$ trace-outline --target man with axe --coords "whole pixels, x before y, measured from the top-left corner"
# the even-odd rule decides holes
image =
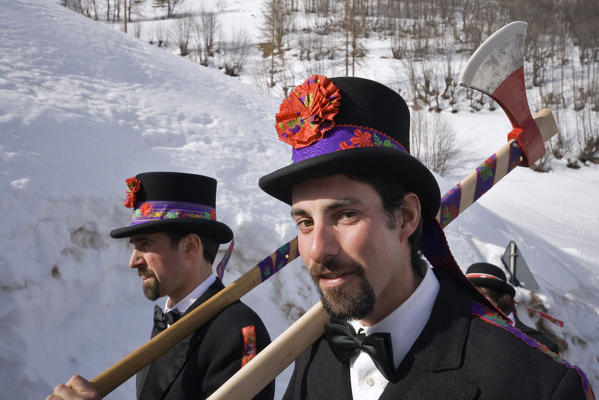
[[[291,214],[297,225],[299,252],[321,294],[321,300],[332,321],[325,325],[325,333],[297,359],[284,399],[439,399],[532,399],[575,399],[592,398],[592,392],[582,371],[529,342],[527,337],[511,327],[503,315],[468,282],[452,257],[440,227],[435,219],[440,203],[439,187],[429,170],[409,153],[409,109],[400,95],[382,84],[361,78],[329,78],[315,75],[293,90],[283,102],[276,118],[276,128],[280,140],[292,146],[292,164],[260,178],[260,187],[269,194],[291,206]],[[420,249],[428,259],[432,267],[422,258]]]
[[[212,264],[216,256],[219,244],[230,242],[234,236],[228,226],[216,220],[215,204],[216,194],[216,180],[201,175],[167,172],[150,172],[127,179],[127,194],[124,206],[134,208],[130,225],[110,232],[112,238],[129,238],[134,247],[129,264],[141,276],[144,294],[152,301],[167,295],[165,312],[156,305],[152,335],[154,339],[169,333],[170,326],[224,288],[221,282],[212,272]],[[241,301],[235,301],[188,337],[186,337],[147,366],[137,376],[137,398],[145,400],[159,399],[174,400],[206,398],[271,342],[269,335],[258,315]],[[78,376],[74,376],[64,385],[59,385],[47,399],[100,399],[98,387]],[[255,398],[266,400],[274,398],[274,381]]]

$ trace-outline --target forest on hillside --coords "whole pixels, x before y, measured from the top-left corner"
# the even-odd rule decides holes
[[[115,25],[143,40],[176,53],[204,66],[219,69],[232,76],[252,75],[253,82],[264,89],[284,95],[305,77],[314,74],[357,76],[365,69],[378,68],[377,59],[385,59],[395,72],[395,85],[415,111],[448,112],[495,110],[496,106],[491,99],[479,92],[458,89],[459,75],[468,58],[486,38],[508,22],[519,20],[527,22],[525,77],[530,106],[535,111],[544,107],[551,108],[561,131],[550,143],[551,151],[534,166],[541,171],[548,170],[550,158],[564,159],[569,167],[578,168],[590,162],[599,163],[599,2],[595,0],[539,0],[531,1],[497,0],[267,0],[258,3],[258,30],[252,35],[243,27],[230,28],[223,13],[227,6],[226,0],[208,3],[200,0],[59,0],[63,5],[96,20]],[[151,19],[169,21],[168,25],[152,23]],[[442,169],[428,164],[438,172]]]

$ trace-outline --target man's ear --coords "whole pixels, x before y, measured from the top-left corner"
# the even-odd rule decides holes
[[[400,241],[402,242],[408,239],[413,232],[417,229],[421,216],[421,207],[419,199],[417,195],[413,193],[409,193],[404,195],[400,209],[400,225],[398,226],[400,237]]]
[[[198,254],[202,255],[203,250],[201,240],[199,236],[195,233],[191,233],[183,238],[183,243],[185,255],[193,258],[197,256]]]

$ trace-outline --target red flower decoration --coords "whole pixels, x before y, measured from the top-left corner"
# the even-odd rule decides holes
[[[141,188],[141,182],[134,177],[129,177],[131,178],[126,179],[127,189],[126,194],[126,198],[124,202],[124,206],[128,208],[134,208],[137,200],[136,197]]]
[[[281,103],[279,113],[276,114],[276,122],[275,126],[280,140],[291,145],[295,149],[305,147],[321,139],[325,133],[335,125],[333,120],[339,109],[341,96],[338,88],[326,76],[314,75],[302,84],[296,87],[287,98]]]
[[[216,220],[216,213],[215,209],[211,209],[210,212],[210,219],[212,220]]]
[[[340,147],[343,151],[344,150],[350,149],[353,148],[357,147],[351,144],[346,143],[348,142],[342,141],[344,142],[340,142]]]
[[[148,217],[151,212],[153,208],[151,204],[147,203],[144,203],[140,208],[140,210],[143,216]]]
[[[372,140],[372,135],[368,132],[357,129],[353,131],[355,136],[350,139],[351,142],[358,147],[370,147],[374,146]]]

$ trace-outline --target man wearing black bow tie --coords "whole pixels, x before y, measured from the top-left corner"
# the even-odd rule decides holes
[[[357,78],[329,78],[315,75],[293,90],[281,105],[275,125],[280,140],[292,146],[292,164],[261,178],[259,184],[264,191],[291,206],[291,215],[297,225],[299,252],[320,292],[323,305],[333,322],[325,325],[325,334],[299,357],[284,398],[289,399],[574,399],[591,398],[592,392],[582,371],[564,361],[558,361],[514,330],[504,318],[466,279],[455,262],[435,218],[440,204],[440,191],[435,179],[425,166],[409,154],[409,112],[406,103],[395,91],[373,81]],[[427,257],[432,267],[421,257],[420,250]]]
[[[228,226],[216,220],[215,204],[216,192],[216,180],[204,176],[179,173],[153,172],[140,174],[127,180],[127,195],[124,205],[133,209],[130,225],[110,232],[113,238],[129,238],[133,246],[129,266],[136,269],[142,281],[143,292],[148,299],[153,300],[166,296],[165,310],[155,306],[152,338],[175,323],[179,318],[207,300],[223,288],[223,284],[212,272],[212,264],[216,256],[219,244],[230,242],[234,236]],[[145,400],[162,399],[166,400],[205,399],[270,342],[269,334],[257,314],[238,300],[137,374],[137,398]],[[66,385],[60,385],[48,399],[97,399],[98,395],[91,384],[82,378],[75,375]],[[267,400],[274,398],[274,381],[255,398]]]

